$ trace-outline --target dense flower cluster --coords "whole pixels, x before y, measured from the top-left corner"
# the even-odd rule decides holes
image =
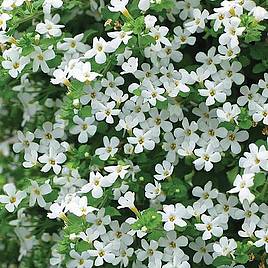
[[[0,9],[0,153],[0,181],[2,190],[0,197],[0,253],[1,267],[42,268],[47,267],[88,268],[100,266],[104,267],[163,268],[215,267],[227,268],[266,267],[268,250],[268,184],[266,176],[268,169],[268,72],[267,1],[237,0],[133,0],[90,1],[74,0],[3,0]]]

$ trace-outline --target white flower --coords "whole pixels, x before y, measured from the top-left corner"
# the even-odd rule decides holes
[[[149,35],[153,37],[157,43],[161,43],[167,46],[171,46],[171,45],[170,41],[166,38],[166,36],[169,31],[169,29],[167,27],[163,26],[156,26],[151,28],[150,27],[150,31]]]
[[[140,0],[138,6],[139,9],[144,12],[148,10],[150,7],[150,0]]]
[[[159,245],[162,247],[164,247],[164,250],[165,254],[176,254],[181,251],[180,248],[180,247],[184,247],[188,245],[188,241],[187,237],[183,236],[184,235],[177,237],[176,231],[170,231],[166,233],[166,237],[165,238],[161,237],[159,240]]]
[[[126,175],[127,175],[129,171],[128,172],[129,165],[119,165],[121,164],[114,166],[108,166],[103,169],[108,172],[110,173],[106,176],[106,179],[111,181],[111,183],[115,182],[118,177],[121,177],[119,178],[124,179]]]
[[[106,230],[105,225],[107,225],[111,223],[111,218],[109,215],[105,215],[105,210],[106,209],[102,208],[97,212],[97,215],[93,214],[88,214],[86,218],[88,222],[94,224],[89,228],[91,229],[90,231],[94,230],[94,233],[97,233],[98,235],[102,235],[106,233]]]
[[[179,144],[178,140],[173,137],[175,136],[171,135],[173,134],[169,132],[164,134],[164,138],[165,142],[163,142],[163,144],[162,148],[166,151],[167,151],[166,160],[172,163],[174,163],[176,159],[177,149],[178,151]]]
[[[85,34],[81,33],[72,38],[65,38],[63,39],[64,43],[59,44],[59,42],[57,46],[58,49],[66,51],[68,53],[73,54],[77,52],[81,52],[82,53],[86,52],[86,45],[83,44],[83,42],[81,42]]]
[[[214,31],[218,32],[217,31],[221,28],[222,28],[222,24],[227,20],[228,20],[226,12],[225,12],[219,8],[215,9],[217,8],[214,9],[215,13],[213,13],[210,15],[208,17],[209,20],[214,20],[214,24],[213,27]]]
[[[206,89],[200,89],[198,90],[201,96],[203,96],[207,97],[206,100],[206,105],[210,106],[211,105],[215,104],[215,100],[222,103],[223,101],[224,103],[226,99],[226,95],[224,92],[224,85],[223,83],[215,84],[216,83],[208,80],[207,81],[206,79],[205,84]]]
[[[59,218],[66,219],[65,212],[65,205],[64,203],[60,204],[56,203],[54,203],[50,206],[49,210],[52,211],[47,214],[48,218],[52,219]]]
[[[241,112],[239,106],[235,104],[233,105],[229,102],[227,102],[223,104],[223,108],[221,109],[217,109],[217,115],[219,119],[219,120],[223,121],[230,122],[234,121],[237,125],[238,121],[237,123],[238,116],[240,113]]]
[[[201,217],[201,219],[203,223],[201,224],[202,223],[195,224],[197,230],[199,231],[203,231],[202,239],[205,240],[207,240],[211,238],[212,236],[221,237],[223,233],[223,229],[224,228],[220,227],[221,221],[221,217],[219,216],[213,219],[211,216],[208,216],[204,214]]]
[[[53,60],[51,59],[55,58],[55,54],[53,50],[50,48],[43,52],[39,46],[35,46],[35,51],[30,54],[32,55],[30,55],[33,60],[33,72],[37,72],[40,66],[41,68],[41,69],[44,73],[48,73],[50,70],[50,69],[47,64],[46,61]]]
[[[153,240],[150,241],[150,244],[144,239],[141,240],[141,245],[143,249],[139,249],[137,253],[137,259],[141,261],[143,261],[148,258],[149,259],[149,263],[148,267],[152,268],[153,267],[162,267],[160,266],[156,266],[155,264],[160,262],[161,264],[161,261],[163,253],[159,251],[157,251],[158,247],[158,242],[157,242]]]
[[[256,224],[252,222],[244,222],[242,225],[242,230],[239,230],[238,233],[240,237],[250,238],[254,237],[254,232],[256,229]]]
[[[258,86],[263,89],[263,93],[261,94],[265,97],[268,97],[268,73],[264,73],[264,79],[260,79],[258,83]],[[256,89],[257,92],[257,87],[255,87]]]
[[[23,150],[25,150],[25,153],[30,153],[33,151],[37,151],[39,147],[39,146],[37,143],[33,142],[34,138],[34,134],[31,132],[27,131],[25,135],[20,131],[17,132],[19,142],[13,144],[13,148],[14,152],[18,153],[22,151]]]
[[[20,55],[18,51],[12,51],[9,55],[9,59],[4,60],[2,61],[2,65],[4,69],[8,69],[9,71],[8,70],[9,75],[13,78],[15,78],[21,73],[24,68],[29,62],[29,57],[23,57],[25,56],[20,57]]]
[[[73,197],[68,205],[68,210],[72,213],[79,217],[84,216],[85,216],[90,213],[97,210],[97,209],[91,206],[88,206],[88,201],[86,196],[80,197],[77,196]]]
[[[260,85],[260,84],[261,79],[259,82],[259,86],[255,84],[253,84],[250,86],[250,90],[248,86],[242,86],[240,89],[240,93],[243,95],[239,97],[238,96],[237,102],[239,106],[244,106],[247,102],[249,106],[254,105],[254,103],[258,102],[261,96],[258,92]]]
[[[199,130],[203,132],[201,135],[201,139],[199,141],[199,145],[206,144],[208,144],[216,148],[219,146],[219,142],[218,137],[221,138],[225,138],[227,134],[227,130],[223,127],[218,127],[219,123],[220,122],[216,119],[210,119],[212,120],[208,120],[206,123],[200,120],[199,125]]]
[[[189,262],[188,263],[189,259],[188,255],[184,254],[185,253],[181,250],[178,250],[173,256],[173,258],[171,255],[169,259],[172,259],[169,262],[162,266],[164,268],[190,268],[191,266]]]
[[[94,245],[95,250],[91,250],[93,249],[87,251],[91,257],[92,256],[97,257],[94,262],[95,266],[103,266],[104,262],[111,263],[113,262],[115,258],[115,254],[112,252],[117,248],[113,248],[115,244],[110,243],[106,245],[103,243],[98,241],[94,241],[93,245]]]
[[[11,19],[12,18],[9,14],[5,13],[1,13],[3,14],[0,14],[0,29],[4,30],[5,31],[7,27],[7,21]]]
[[[173,31],[174,31],[175,36],[174,37],[177,42],[182,45],[185,44],[194,45],[196,41],[196,37],[190,35],[192,34],[188,31],[189,30],[184,29],[183,30],[181,26],[176,26],[178,27],[175,27]]]
[[[239,154],[241,151],[241,147],[239,143],[246,141],[249,137],[249,135],[247,131],[238,131],[238,129],[233,130],[235,131],[228,131],[227,136],[219,142],[224,151],[228,150],[229,147],[231,147],[231,152],[235,154]]]
[[[3,9],[4,10],[10,11],[22,5],[25,1],[26,0],[3,0],[1,4],[1,6]]]
[[[264,121],[262,122],[266,125],[268,125],[268,104],[258,105],[260,104],[255,104],[255,113],[253,115],[253,120],[256,122]]]
[[[38,23],[36,27],[36,32],[46,35],[49,37],[57,37],[61,36],[62,33],[61,28],[62,28],[66,27],[64,25],[60,25],[56,24],[60,21],[60,16],[57,14],[55,14],[51,19],[45,18],[44,23]]]
[[[200,218],[200,215],[204,213],[207,209],[206,205],[204,204],[206,203],[202,203],[198,201],[196,202],[194,202],[192,206],[188,206],[187,208],[187,212],[191,215],[197,218]]]
[[[117,115],[121,112],[120,111],[119,109],[115,109],[116,105],[116,102],[114,101],[108,102],[105,104],[97,101],[92,104],[92,108],[97,111],[96,112],[95,116],[98,121],[101,121],[105,119],[105,121],[109,124],[113,124],[114,122],[113,116]]]
[[[109,8],[109,10],[113,12],[124,12],[126,9],[126,5],[127,5],[129,0],[111,0],[110,4],[112,5],[107,7]]]
[[[109,142],[109,138],[106,136],[104,136],[103,141],[104,147],[98,148],[96,149],[95,154],[99,156],[100,159],[105,161],[106,160],[111,156],[112,157],[115,155],[118,150],[117,146],[118,146],[120,141],[119,140],[117,137],[112,137]]]
[[[30,168],[34,166],[38,163],[38,155],[37,151],[31,151],[24,154],[24,158],[25,162],[24,160],[23,165],[25,168]]]
[[[185,27],[189,32],[194,33],[198,30],[203,30],[205,27],[205,21],[208,17],[209,13],[205,8],[202,12],[197,8],[193,10],[193,19],[195,20],[185,23]]]
[[[95,57],[95,59],[96,63],[101,64],[105,63],[106,61],[106,54],[104,53],[110,53],[114,51],[115,49],[116,48],[112,46],[112,43],[110,43],[106,42],[101,36],[99,39],[96,37],[94,37],[93,42],[93,47],[85,53],[85,57],[87,58],[91,58]]]
[[[71,128],[70,131],[71,134],[78,134],[79,132],[78,141],[81,143],[87,143],[89,137],[93,137],[96,132],[97,128],[94,124],[95,120],[94,117],[86,117],[84,120],[82,119],[77,115],[76,114],[73,118],[74,123],[77,124],[77,125]]]
[[[243,200],[253,201],[254,199],[254,195],[250,192],[249,188],[253,186],[254,184],[254,174],[249,173],[242,175],[242,176],[238,174],[235,179],[233,184],[234,186],[234,188],[230,190],[229,189],[229,193],[238,193],[240,202],[242,203],[245,201]]]
[[[193,188],[192,192],[193,196],[198,197],[200,198],[198,202],[205,205],[207,209],[211,208],[213,207],[213,203],[212,199],[213,199],[217,198],[218,194],[218,190],[216,189],[212,189],[212,182],[210,181],[208,182],[207,182],[203,190],[201,187],[197,186]]]
[[[232,49],[229,44],[226,46],[222,45],[221,44],[218,48],[219,53],[221,54],[220,57],[223,60],[230,60],[236,58],[237,56],[241,51],[240,47],[238,46],[233,47]]]
[[[81,255],[74,250],[72,249],[70,252],[70,256],[72,259],[67,264],[67,268],[78,268],[76,267],[83,268],[91,268],[93,265],[93,260],[90,259],[90,254],[86,251],[82,252]]]
[[[45,0],[43,4],[43,7],[44,13],[50,14],[51,12],[51,7],[58,9],[59,8],[63,5],[63,1],[61,0]]]
[[[43,197],[43,196],[48,194],[53,191],[49,183],[42,184],[40,187],[36,181],[31,181],[31,185],[29,188],[30,197],[29,201],[29,205],[30,207],[34,206],[37,201],[38,206],[43,207],[47,206],[46,205],[46,203]]]
[[[261,168],[265,170],[268,171],[268,152],[263,144],[259,149],[256,144],[252,143],[249,146],[250,152],[245,152],[243,158],[242,156],[239,160],[239,166],[246,169],[248,172],[246,173],[256,173],[260,171],[260,167]]]
[[[194,121],[192,121],[189,125],[189,122],[187,118],[185,117],[182,121],[182,127],[184,128],[176,128],[174,131],[174,135],[177,140],[180,141],[187,143],[194,143],[194,144],[199,140],[199,136],[195,133],[198,129],[198,126],[196,122]]]
[[[187,225],[186,221],[183,220],[183,218],[187,218],[188,214],[186,209],[183,205],[178,203],[179,204],[173,205],[163,205],[163,211],[165,212],[159,212],[162,216],[162,221],[165,222],[164,225],[164,229],[167,231],[174,230],[176,225],[180,227],[183,227]]]
[[[129,261],[132,256],[134,252],[134,249],[132,248],[126,248],[128,247],[124,245],[120,247],[119,256],[116,256],[116,257],[112,264],[115,266],[119,264],[123,266],[124,267],[128,267]]]
[[[242,35],[242,34],[245,29],[245,27],[239,27],[241,21],[240,18],[236,17],[233,17],[228,20],[224,21],[224,32],[226,32],[222,34],[219,39],[220,44],[225,45],[229,44],[231,47],[231,48],[235,47],[239,45],[238,37]]]
[[[123,42],[126,46],[128,42],[131,38],[132,31],[125,32],[123,31],[118,31],[114,32],[111,32],[107,33],[108,36],[114,39],[111,41],[112,47],[118,48],[122,42]]]
[[[125,193],[123,197],[121,196],[118,201],[118,202],[120,206],[116,207],[119,209],[123,208],[127,208],[131,209],[135,214],[137,211],[137,209],[134,204],[135,198],[135,194],[136,193],[132,192],[129,191]]]
[[[5,204],[5,208],[6,208],[8,212],[12,212],[18,207],[21,202],[27,195],[25,191],[16,191],[16,188],[14,184],[12,183],[8,183],[3,186],[3,191],[8,195],[0,195],[0,203],[1,203]]]
[[[173,172],[174,166],[169,162],[165,160],[162,162],[162,166],[161,164],[157,164],[155,167],[155,171],[159,174],[153,176],[158,180],[163,180],[171,176]]]
[[[137,71],[138,65],[138,58],[132,57],[130,57],[126,63],[125,61],[122,65],[123,72],[119,73],[121,74],[134,73]]]
[[[154,27],[155,23],[157,22],[157,18],[156,17],[149,14],[145,16],[144,20],[146,28],[146,29],[150,29]]]
[[[143,152],[144,148],[148,150],[153,150],[155,146],[155,142],[151,139],[153,138],[152,134],[150,130],[146,131],[142,130],[143,129],[134,128],[133,133],[136,136],[134,137],[129,137],[127,138],[129,143],[134,144],[135,146],[134,152],[137,154]]]
[[[166,91],[165,90],[164,88],[157,87],[153,85],[150,81],[146,80],[145,79],[142,85],[142,96],[153,106],[157,105],[156,104],[156,101],[165,101],[166,99],[165,97],[160,94],[162,94]]]
[[[207,56],[206,54],[202,52],[198,52],[196,56],[196,61],[203,63],[202,67],[205,69],[209,70],[210,74],[213,74],[217,72],[217,70],[216,65],[220,63],[221,61],[219,54],[215,55],[216,51],[216,49],[215,47],[211,47],[208,51],[208,52]]]
[[[61,128],[53,126],[54,125],[50,122],[44,122],[42,126],[43,129],[36,129],[36,132],[35,130],[34,134],[37,139],[41,139],[40,142],[41,144],[46,145],[51,145],[55,147],[55,146],[59,145],[58,141],[55,140],[61,138],[62,138],[64,134],[64,130]]]
[[[209,144],[205,150],[204,148],[196,149],[194,151],[195,155],[199,157],[198,159],[194,160],[195,169],[200,170],[204,167],[205,171],[210,171],[213,167],[213,163],[216,163],[220,161],[221,160],[221,156],[219,152],[215,152],[214,148],[210,145]]]
[[[41,171],[43,172],[47,172],[52,168],[55,174],[59,174],[61,170],[61,168],[60,164],[64,163],[66,160],[67,159],[64,153],[60,152],[58,152],[58,148],[50,147],[49,150],[49,152],[44,154],[37,159],[41,162],[39,163],[46,164],[42,167]]]
[[[255,232],[255,236],[260,239],[258,240],[253,244],[257,247],[265,246],[265,250],[267,254],[268,250],[268,230],[258,230],[256,231]]]
[[[245,219],[244,222],[245,223],[257,225],[259,223],[260,219],[258,215],[257,214],[259,210],[259,206],[255,203],[250,203],[248,200],[244,200],[242,204],[243,209],[237,209],[236,213],[235,214],[235,219]]]
[[[53,73],[54,78],[51,78],[51,83],[54,84],[63,84],[67,86],[70,86],[70,83],[68,79],[70,78],[69,73],[69,69],[68,71],[67,66],[64,70],[58,69],[56,69]]]
[[[252,14],[256,20],[257,21],[259,22],[263,20],[268,19],[268,12],[265,8],[258,6],[254,7],[249,13],[250,15]]]
[[[161,184],[155,180],[155,182],[154,180],[155,185],[151,183],[146,184],[145,189],[145,194],[146,198],[150,199],[154,199],[158,197],[161,193]]]
[[[212,243],[210,243],[206,245],[205,241],[200,237],[196,237],[198,238],[194,241],[196,242],[191,242],[189,245],[189,247],[195,251],[197,251],[196,252],[193,257],[193,261],[196,263],[200,263],[202,259],[203,259],[206,265],[210,265],[213,261],[213,259],[211,255],[210,256],[210,252],[213,252],[213,248]]]
[[[113,182],[110,181],[107,177],[103,177],[99,172],[90,172],[90,174],[89,183],[85,184],[81,189],[81,193],[86,193],[91,192],[93,197],[95,198],[99,198],[103,196],[103,191],[102,187],[107,187],[111,186]]]
[[[183,21],[186,20],[187,17],[192,17],[193,11],[196,8],[200,6],[200,0],[186,0],[184,1],[178,1],[177,4],[177,8],[181,11],[179,15],[179,16]]]
[[[223,79],[229,83],[233,82],[238,85],[241,85],[244,81],[245,78],[243,74],[239,73],[238,72],[242,69],[242,65],[240,62],[236,61],[232,62],[232,64],[229,63],[229,61],[222,61],[220,64],[220,65],[223,69],[224,70],[220,70],[219,73],[222,78]]]
[[[98,76],[102,76],[100,74],[91,71],[91,66],[90,62],[86,62],[86,63],[79,62],[74,68],[72,72],[73,72],[73,77],[80,81],[81,82],[89,83],[96,79]]]
[[[218,242],[217,242],[213,244],[214,253],[213,256],[214,258],[218,256],[234,256],[235,249],[237,248],[237,244],[235,240],[233,239],[229,239],[226,237],[221,237],[218,244]]]
[[[238,203],[238,198],[235,196],[229,196],[227,200],[227,198],[225,194],[221,193],[219,193],[217,197],[217,202],[218,200],[219,204],[216,204],[215,208],[218,214],[225,214],[230,215],[233,219],[235,216],[235,214],[237,210],[235,207]]]

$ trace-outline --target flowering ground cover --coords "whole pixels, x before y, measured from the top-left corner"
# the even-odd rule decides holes
[[[89,268],[93,267],[170,268],[208,267],[233,268],[268,267],[268,184],[267,180],[268,162],[268,0],[110,0],[2,0],[0,10],[0,240],[0,268]]]

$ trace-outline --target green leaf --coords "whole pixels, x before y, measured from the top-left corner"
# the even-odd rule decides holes
[[[263,72],[267,69],[266,68],[263,64],[264,63],[259,63],[254,66],[252,71],[254,71],[252,72],[256,74],[259,73]]]
[[[156,108],[161,109],[159,110],[163,110],[164,109],[165,111],[168,107],[168,100],[161,101],[157,100],[156,104]]]
[[[92,116],[92,110],[91,106],[84,106],[84,108],[83,106],[79,112],[79,115],[84,118]]]
[[[265,182],[266,181],[266,177],[264,173],[257,173],[254,177],[254,187],[256,188],[263,185]]]
[[[160,12],[164,10],[173,9],[175,5],[174,1],[170,0],[165,0],[163,1],[162,1],[159,3],[152,4],[150,9],[151,9],[157,12]]]
[[[251,47],[250,50],[250,56],[255,60],[261,60],[265,58],[268,58],[268,46],[267,44],[262,42],[263,43],[258,43]]]
[[[51,68],[55,68],[59,66],[61,62],[61,56],[57,55],[55,58],[49,61],[47,61],[47,63],[50,69]]]
[[[162,221],[162,217],[154,208],[150,208],[148,209],[143,211],[140,217],[135,223],[131,225],[134,230],[141,230],[143,227],[148,232],[154,231],[157,227],[161,226]]]
[[[152,36],[148,35],[144,35],[146,36],[141,36],[140,41],[139,41],[141,46],[144,48],[150,46],[151,44],[155,44],[156,41],[155,40]]]
[[[76,245],[76,251],[77,251],[81,253],[90,249],[91,249],[91,245],[85,241],[79,241]]]
[[[89,39],[95,35],[97,35],[95,34],[99,32],[95,29],[88,29],[90,30],[86,30],[84,33],[84,35],[82,41],[83,42],[85,42]]]
[[[162,237],[164,237],[166,232],[165,233],[164,229],[160,230],[154,230],[149,234],[147,238],[150,240],[154,240],[157,241]]]
[[[228,130],[232,131],[235,130],[235,125],[233,123],[229,122],[221,122],[219,125],[219,127],[223,127]]]
[[[247,67],[250,63],[250,59],[246,56],[245,55],[241,55],[240,57],[239,55],[239,61],[242,65],[243,67]]]
[[[232,259],[228,258],[230,257],[224,256],[220,256],[218,257],[213,261],[212,265],[216,267],[218,267],[222,265],[231,265],[232,263]]]
[[[242,254],[237,256],[236,255],[235,261],[238,263],[242,264],[246,264],[248,262],[249,258],[248,254]]]
[[[137,96],[141,96],[141,89],[139,88],[136,89],[132,92]]]
[[[33,46],[26,46],[28,47],[24,47],[22,50],[22,56],[26,56],[30,54],[35,50]]]
[[[239,172],[239,168],[240,167],[236,166],[234,168],[227,172],[227,177],[230,183],[233,184],[234,181]]]
[[[248,110],[246,108],[242,108],[241,111],[241,112],[238,119],[239,123],[240,124],[238,124],[240,128],[245,129],[250,129],[252,125],[252,121],[250,115],[248,114]]]
[[[109,206],[105,208],[105,213],[106,215],[110,215],[111,217],[114,216],[120,216],[121,214],[118,210],[113,207]]]

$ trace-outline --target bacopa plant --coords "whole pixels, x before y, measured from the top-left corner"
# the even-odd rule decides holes
[[[162,268],[217,267],[224,268],[267,267],[268,263],[268,71],[268,0],[262,0],[106,0],[2,0],[0,11],[0,252],[0,268],[84,268],[99,267]]]

